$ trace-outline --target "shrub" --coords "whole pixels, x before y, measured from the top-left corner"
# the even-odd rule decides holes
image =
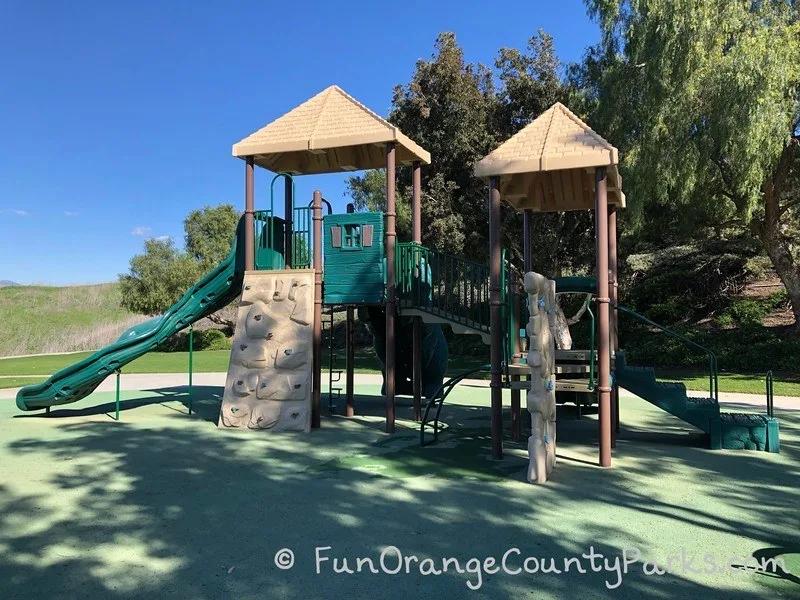
[[[209,329],[195,332],[194,339],[194,345],[195,349],[204,350],[227,350],[231,348],[231,342],[221,330],[213,329]]]
[[[231,347],[231,341],[226,336],[223,331],[216,329],[207,329],[203,330],[195,330],[193,337],[193,350],[197,351],[204,350],[229,350]],[[188,330],[184,330],[174,335],[159,346],[158,350],[168,352],[185,352],[189,350],[189,339]]]

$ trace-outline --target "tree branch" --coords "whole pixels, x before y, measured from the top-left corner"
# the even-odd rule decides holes
[[[789,209],[791,209],[793,206],[800,205],[800,197],[785,204],[778,209],[777,215],[779,220]]]

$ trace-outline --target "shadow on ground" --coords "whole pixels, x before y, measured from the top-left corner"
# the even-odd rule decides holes
[[[155,390],[123,399],[121,422],[98,419],[114,409],[111,401],[89,408],[54,410],[50,418],[10,419],[11,409],[0,411],[0,463],[6,467],[0,479],[0,578],[4,598],[265,598],[407,597],[411,594],[450,598],[466,596],[495,598],[546,597],[606,598],[678,597],[744,599],[766,590],[797,591],[796,581],[750,574],[714,575],[675,573],[649,577],[632,568],[619,589],[608,589],[604,580],[617,581],[615,573],[483,574],[481,588],[473,593],[465,585],[477,575],[450,571],[441,575],[335,574],[330,560],[315,574],[314,547],[330,546],[329,557],[372,558],[377,563],[381,549],[394,544],[407,555],[437,558],[501,557],[512,546],[529,556],[558,560],[593,550],[613,558],[632,546],[656,561],[684,547],[745,554],[798,551],[799,412],[785,417],[781,455],[707,451],[688,430],[661,414],[626,401],[613,470],[595,468],[597,418],[570,419],[570,407],[559,409],[559,461],[553,480],[544,486],[525,485],[526,444],[506,442],[506,461],[491,461],[485,390],[467,391],[479,401],[448,404],[443,415],[448,428],[438,445],[420,449],[417,426],[410,422],[410,400],[399,400],[397,433],[391,437],[382,432],[383,399],[370,390],[356,398],[357,418],[324,415],[322,428],[309,435],[220,430],[215,427],[222,388],[195,387],[192,417],[186,416],[186,388]],[[277,569],[272,558],[283,547],[294,549],[296,561],[292,570]]]

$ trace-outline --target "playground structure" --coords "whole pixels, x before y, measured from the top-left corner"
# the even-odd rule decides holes
[[[529,480],[545,481],[555,463],[555,404],[557,391],[593,396],[599,406],[599,465],[609,467],[619,421],[618,385],[707,433],[710,448],[744,448],[778,451],[778,427],[773,415],[727,414],[719,412],[716,357],[709,351],[709,398],[689,398],[683,385],[657,382],[652,369],[629,367],[620,349],[616,324],[620,313],[641,319],[670,336],[682,337],[617,304],[616,210],[625,206],[617,150],[561,104],[555,105],[475,165],[475,174],[489,182],[489,264],[463,259],[422,245],[421,201],[422,167],[432,162],[428,152],[334,85],[233,146],[233,155],[245,162],[245,211],[228,257],[163,315],[127,330],[116,343],[51,376],[45,383],[20,389],[16,403],[21,410],[45,409],[85,398],[108,376],[194,322],[239,299],[238,319],[219,422],[221,426],[307,431],[320,426],[322,378],[322,311],[343,308],[347,314],[346,417],[355,415],[352,336],[356,310],[370,326],[383,367],[386,433],[395,432],[395,398],[398,393],[413,396],[413,418],[421,423],[422,439],[431,409],[435,412],[434,436],[438,436],[438,415],[447,393],[472,371],[444,381],[448,351],[440,325],[449,325],[454,333],[477,335],[490,346],[492,457],[503,458],[503,389],[511,389],[511,438],[521,438],[521,393],[524,389],[532,423]],[[596,278],[563,278],[553,281],[533,272],[530,224],[535,212],[595,211],[597,250]],[[386,211],[334,214],[319,190],[308,204],[296,198],[293,177],[377,168],[386,171]],[[597,343],[587,350],[555,349],[551,332],[556,293],[591,293],[596,312],[589,310]],[[501,201],[524,213],[524,280],[507,265],[500,240]],[[412,241],[396,242],[395,187],[397,164],[410,168],[412,187]],[[277,173],[271,180],[269,209],[255,210],[255,166]],[[276,215],[275,182],[284,182],[283,218]]]

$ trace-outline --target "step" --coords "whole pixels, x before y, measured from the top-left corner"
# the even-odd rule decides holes
[[[780,451],[779,434],[779,428],[777,419],[765,415],[748,413],[721,413],[717,419],[711,421],[711,449],[737,449],[765,451],[775,453]]]
[[[589,365],[571,364],[556,364],[555,369],[555,374],[589,374],[591,370]],[[520,376],[531,376],[531,369],[529,365],[525,363],[507,365],[509,375]]]
[[[591,350],[575,349],[556,349],[556,362],[559,363],[568,362],[589,363],[591,355]],[[611,351],[611,363],[613,368],[615,361],[615,353]],[[596,363],[598,359],[597,351],[594,355],[594,362]]]
[[[425,309],[405,307],[401,307],[398,313],[404,316],[419,316],[425,323],[444,324],[449,325],[455,334],[480,335],[484,343],[489,345],[491,341],[488,327],[478,327],[453,317],[450,313],[435,308]]]
[[[588,379],[556,379],[556,392],[568,392],[591,393],[595,390],[590,388]],[[530,390],[530,382],[525,380],[521,381],[510,381],[507,387],[510,389],[523,390]]]

